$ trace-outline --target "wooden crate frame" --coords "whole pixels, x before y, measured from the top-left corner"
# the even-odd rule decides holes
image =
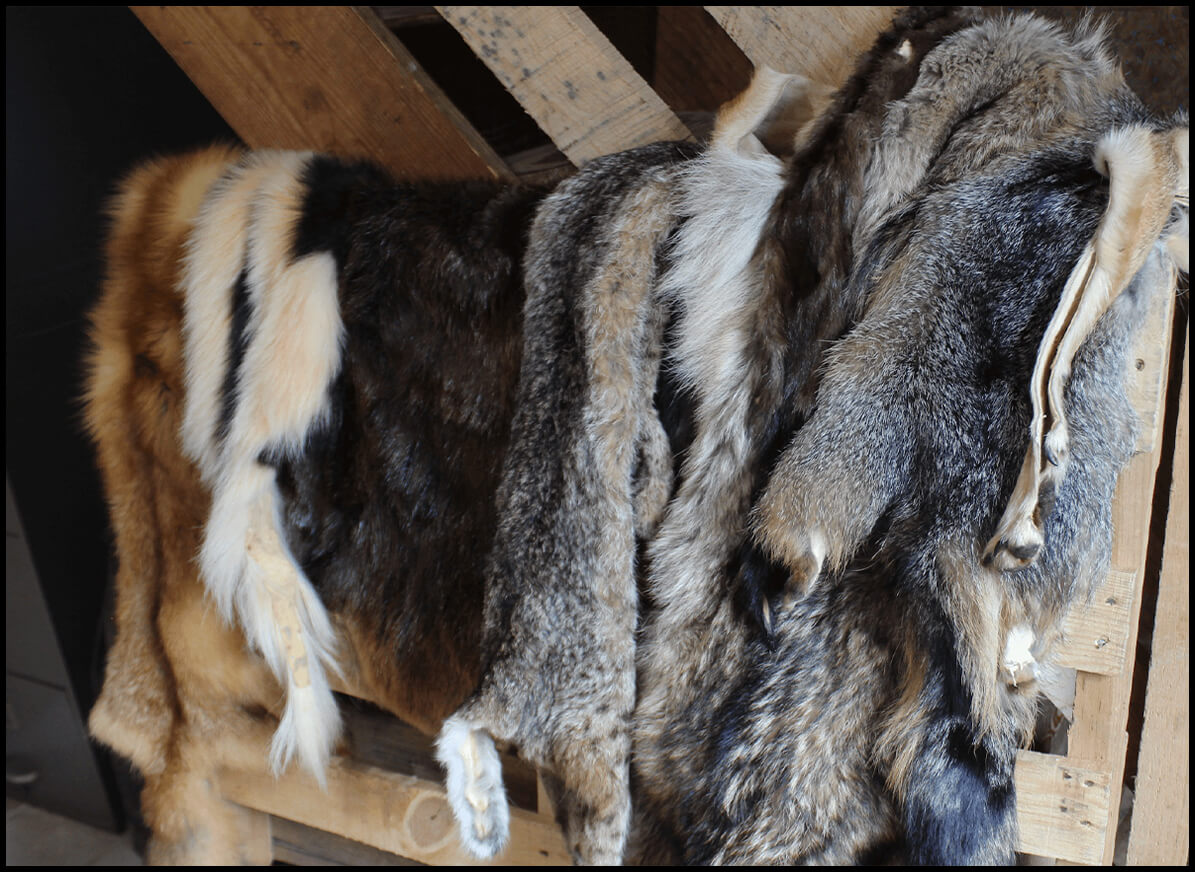
[[[1022,852],[1072,863],[1112,863],[1128,742],[1128,715],[1157,474],[1163,462],[1173,470],[1136,791],[1136,810],[1127,853],[1131,863],[1185,863],[1189,837],[1189,634],[1188,611],[1189,446],[1185,339],[1178,416],[1166,416],[1174,298],[1159,298],[1136,351],[1132,396],[1143,425],[1137,453],[1121,476],[1114,509],[1115,531],[1109,578],[1092,604],[1068,616],[1064,663],[1079,670],[1067,756],[1021,752],[1015,773]],[[248,146],[315,150],[374,159],[403,179],[515,178],[516,172],[467,121],[370,7],[130,7]],[[653,141],[692,138],[692,131],[578,7],[435,7],[572,163]],[[276,856],[271,820],[294,821],[419,863],[474,863],[460,848],[440,783],[338,757],[329,771],[327,793],[305,774],[291,772],[276,780],[257,773],[223,771],[219,783],[224,796],[243,807],[259,860]],[[743,61],[708,49],[728,36],[750,63],[795,72],[836,87],[846,79],[852,61],[890,20],[897,7],[708,7],[704,7],[723,32],[694,27],[677,52],[708,52],[696,61],[742,67]],[[536,810],[512,809],[512,845],[496,863],[527,865],[566,863],[569,859],[540,787]],[[696,7],[661,7],[661,16],[700,16]]]

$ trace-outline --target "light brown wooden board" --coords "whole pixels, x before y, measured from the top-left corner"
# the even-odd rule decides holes
[[[1168,327],[1174,303],[1174,294],[1158,294],[1152,300],[1146,328],[1141,331],[1134,342],[1130,358],[1130,368],[1127,386],[1129,398],[1138,414],[1140,426],[1136,451],[1142,453],[1153,451],[1163,423],[1166,380],[1169,371],[1170,351]]]
[[[295,866],[420,866],[424,864],[347,839],[337,835],[280,818],[267,816],[271,823],[273,839],[273,856],[276,861]]]
[[[848,78],[859,55],[870,48],[877,35],[885,29],[901,7],[885,6],[830,7],[799,6],[707,6],[706,8],[756,66],[765,65],[780,72],[801,74],[812,80],[837,88]]]
[[[1127,858],[1128,865],[1184,865],[1189,859],[1190,798],[1189,793],[1190,672],[1189,605],[1189,337],[1183,367],[1181,395],[1176,428],[1172,483],[1155,620],[1133,812]]]
[[[1080,669],[1086,672],[1109,675],[1119,674],[1124,668],[1130,631],[1129,624],[1134,606],[1134,600],[1140,587],[1139,573],[1111,570],[1090,603],[1077,603],[1065,618],[1063,627],[1064,641],[1059,647],[1058,663],[1062,666]]]
[[[263,772],[222,771],[219,778],[222,795],[236,803],[418,861],[436,865],[476,865],[480,864],[464,851],[444,792],[440,784],[397,774],[338,757],[328,767],[326,792],[309,775],[293,767],[277,779]],[[571,862],[558,827],[550,819],[512,807],[510,825],[511,843],[491,865],[559,865]]]
[[[254,148],[305,149],[376,160],[402,179],[459,179],[509,177],[506,166],[430,80],[406,50],[367,7],[284,6],[270,7],[140,7],[132,10],[246,144]]]
[[[689,131],[578,7],[487,7],[443,6],[436,7],[573,164],[655,141],[689,139]]]
[[[1014,777],[1017,798],[1018,852],[1068,860],[1073,862],[1091,864],[1099,862],[1103,851],[1103,823],[1109,815],[1110,789],[1107,773],[1082,768],[1059,756],[1023,751],[1018,754]]]

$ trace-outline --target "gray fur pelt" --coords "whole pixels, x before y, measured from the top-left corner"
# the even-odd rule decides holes
[[[1009,862],[1017,839],[1012,765],[1035,712],[1034,668],[1046,668],[1066,608],[1089,597],[1107,568],[1114,483],[1134,444],[1135,418],[1125,396],[1125,351],[1153,293],[1173,285],[1169,236],[1186,236],[1186,122],[1154,123],[1127,88],[1096,29],[1067,33],[1030,16],[972,23],[964,15],[914,10],[896,20],[786,165],[761,207],[759,190],[726,191],[729,164],[745,174],[755,152],[712,149],[685,171],[675,262],[662,290],[680,301],[680,341],[668,349],[665,365],[681,375],[695,409],[694,436],[678,472],[679,489],[646,553],[653,610],[641,635],[634,754],[636,830],[631,856],[639,861],[692,863]],[[1024,568],[1005,572],[982,555],[1011,493],[1030,432],[1029,380],[1046,326],[1086,246],[1116,234],[1117,194],[1141,166],[1158,184],[1163,225],[1128,232],[1144,263],[1081,347],[1066,394],[1071,459],[1056,489],[1039,495],[1045,542]],[[748,213],[755,217],[759,245],[724,245],[723,228]],[[1129,139],[1145,144],[1133,157],[1118,144]]]
[[[532,228],[525,266],[524,356],[511,440],[497,497],[499,522],[487,574],[481,682],[469,700],[445,723],[437,752],[447,771],[448,791],[466,844],[483,857],[498,851],[507,835],[506,806],[494,740],[516,744],[521,756],[542,768],[571,852],[582,863],[617,863],[621,858],[629,820],[630,717],[635,701],[635,634],[639,609],[635,575],[636,537],[651,538],[669,494],[672,468],[668,439],[653,407],[664,319],[654,295],[657,251],[674,222],[672,173],[683,146],[653,146],[594,162],[546,199]]]

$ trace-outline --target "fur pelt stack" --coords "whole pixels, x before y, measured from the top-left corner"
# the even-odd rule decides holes
[[[143,771],[155,861],[239,861],[236,819],[206,777],[219,765],[303,764],[321,778],[339,728],[328,675],[341,670],[397,715],[434,732],[463,841],[482,858],[502,850],[508,821],[496,746],[508,743],[543,771],[570,848],[578,862],[1008,862],[1015,844],[1014,754],[1033,722],[1036,675],[1048,668],[1064,610],[1090,595],[1108,559],[1112,491],[1136,427],[1124,390],[1125,349],[1149,302],[1186,264],[1187,126],[1150,120],[1093,29],[1068,34],[1031,17],[983,21],[952,9],[912,10],[899,16],[835,96],[797,77],[760,70],[750,90],[723,110],[708,147],[660,144],[594,161],[553,190],[397,185],[373,166],[306,154],[213,150],[140,168],[116,199],[105,290],[95,315],[87,401],[119,547],[118,634],[91,729]]]

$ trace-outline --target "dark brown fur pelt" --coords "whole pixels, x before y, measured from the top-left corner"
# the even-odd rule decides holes
[[[635,715],[636,860],[700,863],[1009,862],[1016,842],[1013,760],[1035,712],[1036,690],[1018,669],[1046,666],[1064,609],[1088,597],[1107,566],[1113,487],[1134,443],[1134,419],[1124,391],[1126,345],[1153,294],[1171,286],[1163,232],[1139,241],[1154,254],[1083,345],[1067,392],[1074,464],[1045,506],[1045,545],[1034,566],[1004,573],[980,559],[1012,489],[1029,431],[1028,383],[1043,332],[1084,246],[1105,232],[1109,188],[1099,162],[1123,128],[1168,137],[1128,91],[1096,31],[1067,34],[1030,17],[974,23],[961,15],[911,10],[885,34],[773,183],[770,214],[717,189],[731,162],[747,175],[751,154],[706,154],[691,172],[685,203],[694,202],[664,285],[681,300],[680,338],[667,352],[695,409],[692,444],[680,469],[681,484],[647,553],[653,601],[639,649],[640,699]],[[735,252],[718,244],[717,227],[746,212],[754,215],[760,245],[731,278],[719,271]],[[700,276],[738,306],[731,315],[684,309]],[[730,343],[706,324],[720,318],[744,338]]]

